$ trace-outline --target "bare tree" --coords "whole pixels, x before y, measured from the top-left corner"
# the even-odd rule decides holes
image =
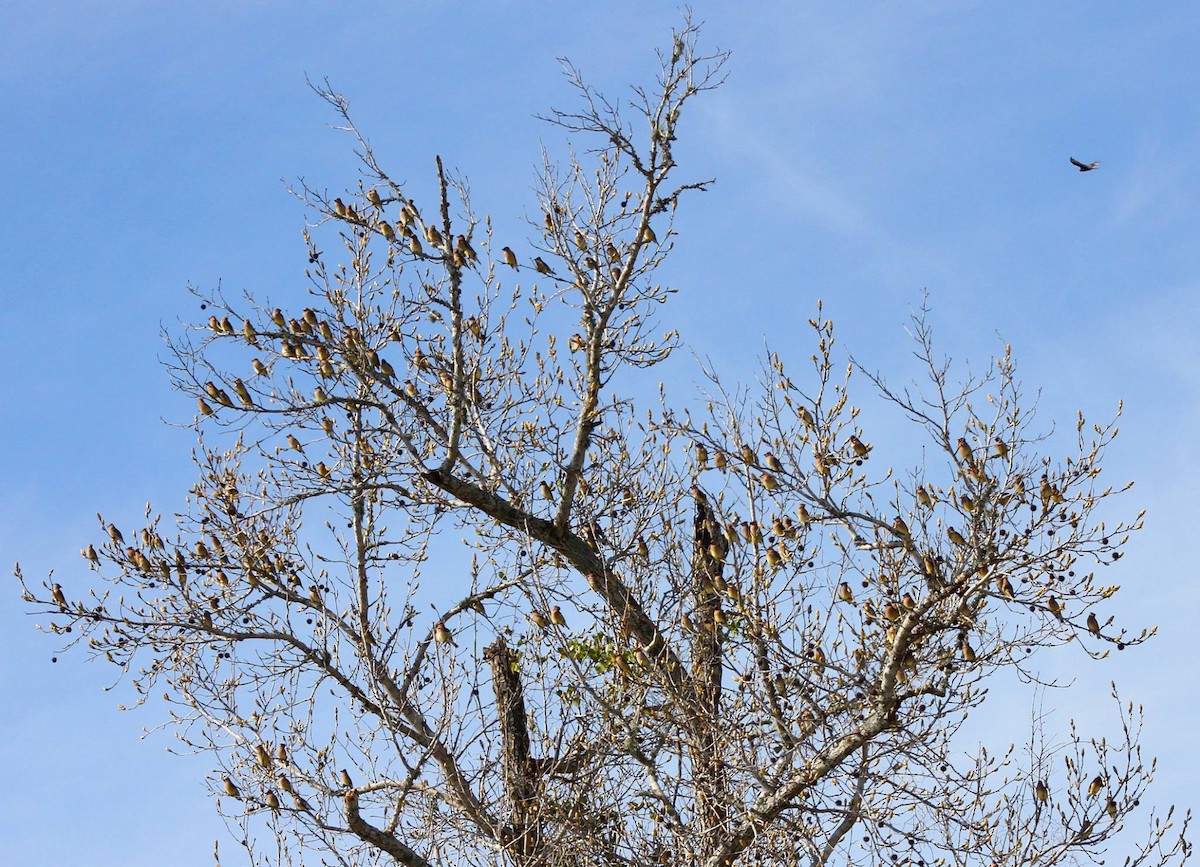
[[[673,291],[652,281],[675,242],[675,207],[708,182],[677,182],[674,148],[682,111],[692,98],[720,84],[725,54],[701,55],[690,21],[673,38],[654,91],[635,89],[630,103],[607,102],[566,65],[581,107],[546,118],[595,147],[560,167],[546,160],[533,248],[501,246],[472,208],[465,184],[436,164],[438,201],[422,210],[380,162],[337,93],[318,87],[355,139],[364,174],[360,190],[333,198],[303,184],[296,192],[322,217],[307,233],[311,301],[300,311],[208,293],[209,322],[171,337],[173,382],[197,400],[198,480],[172,529],[148,511],[145,528],[123,530],[101,518],[106,540],[83,551],[97,579],[22,585],[27,602],[59,633],[128,672],[141,695],[164,690],[181,743],[214,756],[213,794],[254,862],[290,863],[314,848],[336,863],[575,865],[877,863],[1043,865],[1097,861],[1138,806],[1154,771],[1138,754],[1139,711],[1118,701],[1118,737],[1050,736],[1039,725],[1026,751],[975,749],[956,736],[992,676],[1008,668],[1036,681],[1038,651],[1074,642],[1096,658],[1147,639],[1115,623],[1114,591],[1096,573],[1116,560],[1142,516],[1106,527],[1101,461],[1117,427],[1078,422],[1076,447],[1060,458],[1035,423],[1007,350],[983,376],[960,381],[935,352],[925,312],[914,316],[915,349],[927,372],[921,384],[900,388],[837,355],[831,322],[813,318],[814,368],[794,377],[770,354],[758,387],[727,390],[711,371],[703,399],[688,413],[666,396],[650,407],[632,398],[638,374],[667,358],[678,338],[655,319]],[[922,436],[924,460],[903,473],[883,467],[849,397],[852,372]],[[1132,865],[1185,860],[1188,817],[1153,816]]]

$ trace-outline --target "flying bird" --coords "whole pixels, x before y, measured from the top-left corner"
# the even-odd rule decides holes
[[[1080,172],[1085,172],[1093,170],[1099,167],[1100,163],[1099,161],[1088,163],[1083,163],[1072,156],[1070,159],[1070,163],[1078,168]]]

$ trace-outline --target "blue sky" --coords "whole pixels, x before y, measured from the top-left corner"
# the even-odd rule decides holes
[[[751,377],[766,343],[801,363],[810,351],[804,324],[822,298],[846,345],[868,366],[904,376],[911,367],[903,324],[927,287],[942,351],[980,364],[1011,341],[1029,391],[1042,389],[1041,417],[1071,426],[1076,408],[1103,418],[1124,398],[1123,433],[1109,457],[1113,478],[1137,480],[1126,506],[1148,509],[1147,528],[1114,573],[1128,622],[1161,626],[1155,642],[1097,665],[1071,647],[1046,658],[1054,673],[1077,686],[1046,698],[1060,727],[1071,714],[1103,724],[1110,677],[1147,710],[1146,748],[1163,762],[1152,801],[1192,806],[1200,762],[1192,743],[1198,655],[1195,509],[1200,368],[1200,187],[1192,170],[1200,148],[1200,7],[1193,3],[695,3],[708,45],[732,50],[727,86],[697,102],[681,133],[681,171],[718,184],[679,209],[680,241],[663,277],[682,290],[664,317],[730,380]],[[554,59],[565,54],[608,94],[649,78],[678,13],[671,3],[143,2],[57,0],[0,7],[0,181],[1,406],[0,553],[37,581],[54,567],[64,582],[83,573],[77,551],[96,536],[95,512],[133,522],[150,499],[165,513],[179,507],[192,476],[189,433],[161,422],[190,420],[194,404],[167,388],[160,329],[200,315],[187,284],[292,300],[303,286],[302,205],[284,190],[289,179],[339,191],[357,180],[351,144],[304,82],[306,75],[339,88],[386,165],[428,201],[434,154],[470,178],[476,210],[493,215],[499,235],[524,241],[540,144],[559,148],[562,136],[532,116],[572,100]],[[37,633],[11,591],[0,607],[6,651],[0,659],[0,838],[12,863],[211,865],[212,839],[226,835],[200,782],[209,761],[168,757],[169,734],[138,737],[160,714],[114,710],[129,692],[76,653],[52,663],[55,641]],[[695,368],[683,356],[669,368],[677,393],[686,394]],[[1066,162],[1071,155],[1103,166],[1081,175]],[[242,863],[227,841],[225,863]]]

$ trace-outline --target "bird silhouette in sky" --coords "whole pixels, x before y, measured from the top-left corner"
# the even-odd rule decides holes
[[[1081,173],[1096,169],[1100,165],[1099,161],[1088,163],[1084,163],[1071,156],[1070,159],[1071,164],[1077,167]]]

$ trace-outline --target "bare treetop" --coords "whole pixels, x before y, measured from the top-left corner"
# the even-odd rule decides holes
[[[173,384],[196,400],[198,482],[171,528],[149,509],[145,527],[123,530],[102,518],[103,538],[82,551],[93,573],[21,588],[53,630],[126,671],[142,695],[163,691],[182,747],[213,755],[213,796],[254,863],[301,863],[311,849],[328,863],[430,865],[1069,864],[1096,860],[1139,807],[1154,769],[1138,753],[1140,711],[1115,699],[1118,737],[1034,733],[1028,748],[978,749],[957,735],[971,711],[985,706],[987,678],[1008,668],[1036,682],[1041,651],[1077,644],[1095,657],[1142,643],[1154,630],[1125,626],[1102,569],[1118,560],[1141,515],[1111,524],[1109,498],[1129,487],[1101,481],[1103,457],[1118,428],[1079,420],[1071,450],[1053,455],[1006,349],[982,377],[963,379],[936,355],[927,310],[913,316],[923,382],[901,387],[842,358],[820,307],[808,325],[815,350],[801,374],[775,353],[765,358],[761,388],[727,387],[714,370],[691,412],[665,391],[652,405],[614,389],[618,370],[642,376],[679,345],[668,305],[688,302],[688,291],[653,282],[676,243],[675,210],[712,182],[677,179],[674,142],[690,99],[721,84],[726,55],[700,53],[690,20],[673,37],[654,90],[634,88],[628,120],[564,61],[580,107],[545,118],[587,146],[562,166],[546,160],[536,189],[541,212],[533,243],[498,237],[473,207],[466,184],[435,161],[438,201],[421,208],[357,129],[343,96],[318,87],[354,139],[364,172],[360,189],[333,196],[302,184],[296,192],[320,217],[307,231],[309,302],[297,311],[209,292],[209,320],[170,337]],[[899,470],[884,465],[851,397],[851,379],[920,432],[925,451]],[[1132,865],[1182,861],[1188,817],[1153,816]]]

